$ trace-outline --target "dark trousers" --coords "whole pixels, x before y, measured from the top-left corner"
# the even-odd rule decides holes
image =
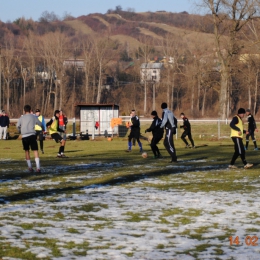
[[[173,135],[173,129],[166,129],[166,132],[164,141],[164,145],[167,151],[170,155],[172,159],[172,161],[177,161],[176,151],[174,146],[173,137],[174,133]]]
[[[192,146],[194,146],[194,142],[192,138],[191,132],[185,131],[184,131],[181,136],[181,138],[186,145],[188,145],[188,143],[186,139],[185,140],[186,136],[188,136],[188,138],[190,141]]]
[[[157,145],[162,138],[162,136],[153,136],[152,140],[151,141],[151,148],[155,156],[159,155],[160,153],[159,149]]]
[[[142,142],[141,144],[139,137],[140,139],[140,129],[131,129],[130,133],[128,137],[128,149],[131,150],[132,144],[132,139],[135,140],[136,140],[140,148],[140,151],[142,151]],[[135,146],[135,141],[134,142],[133,146],[134,144]]]
[[[40,145],[40,149],[43,150],[43,140],[44,140],[43,136],[43,132],[41,131],[37,131],[36,129],[36,138],[38,138]]]
[[[249,130],[249,134],[246,135],[246,148],[248,148],[249,142],[250,135],[253,142],[255,148],[257,148],[256,140],[254,134],[254,130],[252,131],[253,130]]]
[[[234,149],[235,151],[233,155],[232,159],[230,163],[232,165],[234,165],[235,162],[238,157],[240,156],[241,159],[244,165],[248,164],[247,163],[246,159],[245,158],[245,149],[244,147],[242,138],[236,137],[231,137],[233,142],[234,142]]]

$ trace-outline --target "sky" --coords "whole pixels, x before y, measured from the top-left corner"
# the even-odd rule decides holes
[[[124,11],[131,7],[136,12],[144,12],[149,11],[153,12],[161,10],[179,13],[178,12],[186,11],[189,13],[195,13],[196,8],[194,4],[195,0],[163,0],[159,1],[155,0],[133,0],[129,1],[123,0],[0,0],[0,20],[3,22],[12,22],[18,18],[23,17],[27,19],[31,18],[35,21],[38,21],[44,11],[53,12],[61,18],[63,18],[65,13],[77,18],[82,15],[87,15],[91,13],[98,13],[105,14],[109,8],[115,10],[115,7],[120,5]]]

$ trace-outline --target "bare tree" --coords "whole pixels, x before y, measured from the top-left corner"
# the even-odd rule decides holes
[[[139,57],[137,58],[142,57],[144,63],[148,63],[151,57],[151,54],[154,53],[154,46],[152,41],[150,37],[146,36],[141,36],[143,37],[139,37],[139,42],[140,40],[141,44],[138,49],[137,48],[136,55]],[[145,78],[144,80],[144,111],[145,115],[147,111],[147,82]]]
[[[55,22],[60,20],[60,18],[53,12],[44,11],[41,15],[40,19],[39,17],[39,22]]]
[[[244,26],[252,19],[256,18],[258,8],[259,0],[203,0],[205,6],[209,9],[212,16],[212,21],[214,25],[215,45],[218,58],[221,65],[221,83],[219,99],[219,116],[224,120],[228,115],[228,109],[227,105],[228,97],[228,86],[230,74],[230,67],[232,64],[233,57],[239,53],[242,47],[239,43],[239,36],[241,36],[241,31]]]
[[[112,53],[113,47],[113,43],[110,39],[110,38],[106,36],[107,37],[93,39],[94,56],[97,62],[98,66],[98,72],[97,70],[98,80],[97,93],[96,102],[97,104],[101,102],[101,99],[103,80],[104,73],[106,69],[107,63],[111,60],[113,56],[113,51]]]
[[[42,37],[42,43],[43,55],[47,61],[49,65],[49,70],[51,70],[51,74],[54,73],[54,78],[55,88],[54,95],[55,93],[54,109],[61,109],[64,103],[63,99],[64,97],[64,86],[63,84],[65,72],[64,60],[67,58],[69,46],[67,37],[59,31],[54,33],[50,33]]]
[[[20,72],[23,82],[23,107],[26,103],[26,85],[28,74],[28,68],[25,66],[24,65],[21,57],[19,57],[18,60],[18,62],[20,66]]]
[[[93,41],[90,39],[86,39],[82,40],[82,47],[83,51],[84,63],[85,69],[84,67],[85,75],[85,101],[87,104],[90,100],[90,91],[89,89],[90,85],[91,75],[93,71],[94,61],[93,57],[94,53],[94,48]]]
[[[257,110],[258,98],[258,92],[259,70],[260,60],[258,55],[256,54],[248,54],[246,55],[242,55],[240,61],[239,71],[241,78],[241,82],[243,86],[247,86],[248,107],[250,110],[253,106],[253,114],[256,114]]]
[[[33,83],[33,87],[35,91],[35,96],[38,97],[38,90],[36,80],[36,66],[37,54],[36,49],[37,45],[36,36],[32,33],[30,31],[24,41],[24,47],[26,51],[26,54],[28,58],[28,65],[27,72],[29,69],[30,73],[30,78],[32,79]],[[39,102],[38,98],[35,99],[37,108],[39,104],[37,103]],[[43,99],[45,98],[43,97],[42,97]]]
[[[4,40],[4,48],[2,49],[3,55],[3,65],[2,63],[3,69],[3,77],[5,81],[6,85],[6,96],[5,94],[6,102],[6,109],[9,113],[10,111],[10,84],[11,82],[14,78],[18,71],[17,68],[17,57],[15,54],[14,41],[13,37],[6,37]]]
[[[166,60],[165,64],[167,83],[167,103],[169,104],[169,108],[173,110],[174,99],[175,83],[177,74],[182,73],[180,68],[181,66],[180,61],[181,63],[181,58],[183,55],[182,49],[180,46],[183,44],[180,39],[176,39],[172,34],[167,34],[165,38],[163,40],[161,44],[163,48],[163,53]]]
[[[49,49],[49,39],[48,35],[40,38],[37,45],[37,51],[38,55],[42,58],[44,64],[43,66],[42,73],[41,77],[43,77],[48,81],[47,98],[46,98],[44,107],[43,114],[46,114],[51,102],[51,96],[54,95],[54,104],[52,108],[53,111],[56,106],[57,108],[57,96],[55,90],[52,89],[55,72],[54,67],[54,62],[50,54]]]
[[[260,27],[259,21],[255,22],[255,20],[251,20],[247,25],[248,25],[249,30],[252,34],[246,35],[248,40],[251,42],[250,46],[251,54],[253,54],[248,56],[248,58],[253,62],[247,61],[247,64],[252,64],[252,68],[254,72],[255,81],[254,86],[254,98],[253,113],[256,114],[257,112],[258,92],[259,71],[259,62],[260,42],[260,35],[259,31]],[[250,100],[252,96],[249,96]]]

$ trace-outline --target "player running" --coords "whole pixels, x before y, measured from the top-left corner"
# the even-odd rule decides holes
[[[152,132],[153,136],[152,140],[151,141],[151,148],[154,154],[154,158],[158,158],[162,157],[158,147],[157,145],[162,138],[163,138],[164,130],[163,128],[160,128],[162,121],[158,116],[156,111],[152,111],[151,114],[153,118],[153,121],[151,125],[148,129],[145,130],[145,134],[147,132]]]
[[[194,142],[191,134],[191,127],[190,123],[188,119],[185,115],[186,114],[182,113],[180,115],[183,120],[183,125],[179,127],[184,129],[184,131],[181,136],[182,141],[186,144],[186,148],[192,147],[190,148],[195,148]],[[187,135],[189,140],[190,140],[191,144],[191,147],[190,144],[187,142],[186,137]]]
[[[60,143],[59,151],[58,152],[57,157],[60,158],[67,158],[64,153],[64,147],[66,142],[67,141],[63,139],[59,133],[59,132],[63,132],[66,133],[66,130],[60,129],[59,126],[59,118],[60,112],[59,110],[55,110],[54,116],[46,125],[49,130],[49,132],[52,138],[53,139],[57,142],[55,143]]]
[[[127,148],[126,152],[131,152],[132,148],[132,139],[135,138],[139,146],[141,152],[143,151],[142,146],[142,142],[141,144],[139,137],[140,139],[140,121],[138,117],[136,115],[135,110],[132,110],[131,113],[131,117],[129,125],[130,127],[130,133],[128,137],[128,150]]]

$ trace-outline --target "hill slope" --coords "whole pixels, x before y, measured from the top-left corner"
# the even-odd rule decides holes
[[[66,21],[65,23],[70,26],[79,33],[87,34],[90,35],[108,33],[112,39],[115,39],[122,44],[127,43],[130,49],[135,49],[142,44],[139,40],[145,36],[152,41],[154,40],[161,41],[169,34],[171,39],[182,40],[189,48],[193,48],[195,46],[201,46],[201,44],[213,46],[214,36],[210,31],[206,32],[201,29],[203,27],[200,25],[204,23],[203,29],[208,27],[205,23],[205,18],[198,16],[185,13],[177,14],[165,12],[153,13],[148,12],[144,13],[136,13],[120,12],[122,13],[98,14],[91,14],[86,16],[82,16],[70,21]]]

